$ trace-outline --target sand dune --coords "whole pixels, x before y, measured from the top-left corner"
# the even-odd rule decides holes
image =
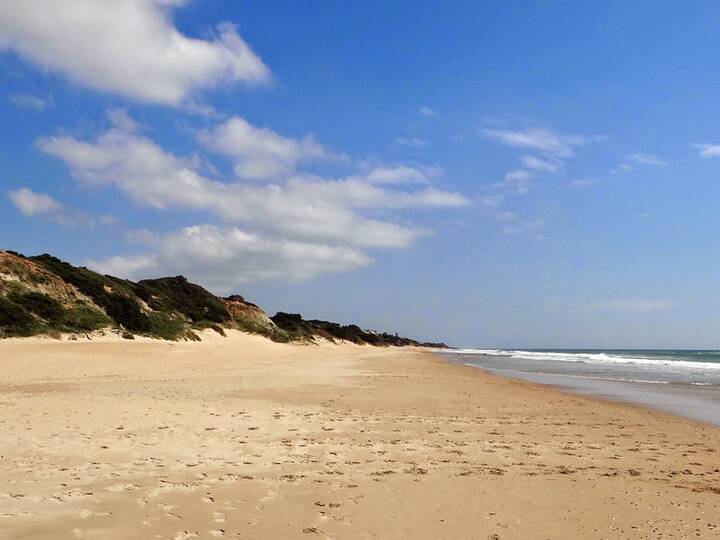
[[[0,341],[0,538],[496,538],[716,538],[720,536],[720,429],[629,406],[571,396],[543,387],[496,378],[469,367],[450,365],[425,352],[344,345],[305,346],[280,344],[234,331],[226,339],[208,334],[202,343],[104,340],[65,342],[37,339]]]

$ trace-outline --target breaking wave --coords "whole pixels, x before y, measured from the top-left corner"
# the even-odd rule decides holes
[[[491,349],[456,349],[442,352],[461,355],[479,355],[495,357],[506,357],[510,359],[518,359],[542,361],[583,363],[603,365],[612,364],[616,365],[639,366],[680,369],[685,370],[720,371],[720,362],[715,359],[706,361],[688,360],[676,357],[660,356],[652,357],[648,356],[615,354],[608,352],[572,352],[538,351]],[[702,352],[703,356],[717,356],[717,352]],[[688,357],[694,353],[688,352]]]

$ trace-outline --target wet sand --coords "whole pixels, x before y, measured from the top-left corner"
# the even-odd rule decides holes
[[[208,334],[202,343],[102,340],[67,342],[35,339],[0,341],[0,538],[482,538],[720,538],[720,429],[642,408],[561,393],[556,389],[498,377],[467,366],[453,365],[426,352],[341,345],[305,346],[275,344],[259,337],[234,333],[225,338]]]

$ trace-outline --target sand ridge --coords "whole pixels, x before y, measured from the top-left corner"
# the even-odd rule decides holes
[[[588,538],[712,538],[720,536],[720,429],[643,409],[567,395],[545,387],[498,378],[464,366],[451,365],[427,353],[408,349],[323,344],[319,347],[273,343],[260,337],[233,332],[226,339],[208,334],[202,343],[172,343],[149,340],[130,342],[114,339],[68,342],[37,339],[0,341],[0,537],[5,538]]]

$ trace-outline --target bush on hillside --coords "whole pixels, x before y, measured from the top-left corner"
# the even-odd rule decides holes
[[[6,336],[29,336],[36,332],[37,323],[35,318],[31,313],[21,306],[0,296],[0,332]]]
[[[66,310],[63,314],[62,321],[59,329],[63,331],[73,331],[90,332],[110,325],[112,321],[109,320],[107,316],[95,308],[83,302],[78,301],[73,307]]]
[[[154,310],[159,311],[174,311],[182,314],[195,323],[205,321],[216,323],[222,323],[232,319],[223,301],[199,285],[188,282],[186,278],[182,276],[175,277],[143,280],[134,285],[134,292]]]
[[[45,294],[33,291],[25,292],[13,292],[8,297],[9,300],[49,322],[54,323],[59,322],[62,318],[64,314],[63,306],[55,299]]]
[[[104,309],[108,316],[116,322],[131,331],[146,332],[150,330],[151,323],[147,315],[142,312],[137,301],[129,295],[130,291],[127,283],[120,280],[107,278],[86,268],[80,267],[75,267],[52,256],[45,254],[30,258],[57,275],[67,282],[73,285]],[[122,293],[115,292],[121,290]]]

